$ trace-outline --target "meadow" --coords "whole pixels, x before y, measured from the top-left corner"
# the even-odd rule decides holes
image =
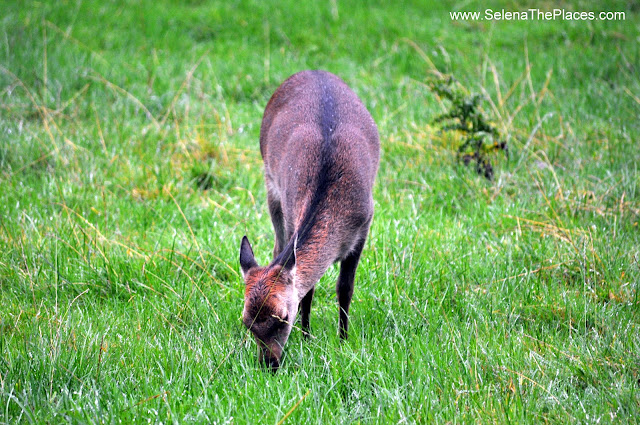
[[[487,9],[482,2],[376,1],[185,1],[6,1],[0,3],[0,423],[576,423],[637,423],[640,416],[640,228],[640,150],[640,10],[634,1],[541,2],[540,10],[625,11],[624,21],[452,21],[449,11]],[[241,321],[244,287],[237,262],[241,237],[248,234],[260,264],[268,263],[273,244],[258,142],[261,115],[271,94],[286,77],[302,69],[326,69],[342,77],[361,98],[377,122],[381,138],[381,162],[374,193],[376,214],[357,274],[348,342],[337,338],[336,268],[330,269],[317,286],[311,314],[311,339],[294,329],[278,374],[267,373],[257,362],[257,346]],[[451,106],[430,88],[431,78],[452,75],[469,94],[483,95],[482,109],[509,149],[489,154],[495,174],[490,181],[458,160],[459,133],[445,130],[434,120]],[[530,1],[491,1],[493,10],[528,10]]]

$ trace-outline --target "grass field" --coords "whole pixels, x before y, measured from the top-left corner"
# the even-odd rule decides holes
[[[77,423],[636,423],[640,415],[640,230],[638,226],[640,207],[640,10],[635,2],[542,2],[541,10],[626,11],[625,21],[451,21],[450,10],[485,10],[485,3],[375,2],[217,1],[9,1],[0,2],[0,423]],[[255,343],[240,321],[244,290],[237,254],[242,234],[250,236],[259,262],[267,264],[273,243],[257,139],[262,112],[272,92],[290,73],[309,68],[327,69],[339,75],[358,93],[378,124],[382,143],[381,164],[374,193],[377,212],[357,275],[349,342],[341,343],[337,335],[336,269],[330,269],[317,287],[311,318],[312,339],[305,341],[295,329],[287,345],[283,366],[275,376],[258,366]],[[469,92],[486,95],[482,108],[508,144],[510,155],[491,155],[496,176],[490,181],[455,160],[461,135],[441,131],[433,120],[449,107],[426,84],[437,73],[452,74]],[[529,2],[507,1],[490,5],[494,9],[527,10]]]

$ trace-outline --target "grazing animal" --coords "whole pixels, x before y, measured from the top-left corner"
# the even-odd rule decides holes
[[[308,335],[310,310],[316,283],[333,263],[340,261],[340,271],[336,286],[339,309],[339,331],[341,338],[347,339],[349,308],[353,293],[355,273],[373,216],[372,190],[379,163],[379,137],[375,122],[356,94],[338,77],[326,71],[302,71],[288,78],[275,92],[266,106],[260,132],[260,149],[264,164],[268,206],[275,233],[275,243],[272,262],[264,268],[258,265],[247,237],[243,237],[240,249],[240,265],[245,284],[243,322],[252,332],[260,349],[259,360],[275,371],[280,365],[283,349],[299,309],[301,315],[301,328]]]

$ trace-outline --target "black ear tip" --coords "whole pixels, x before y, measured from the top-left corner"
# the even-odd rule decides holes
[[[246,235],[244,235],[242,239],[240,248],[241,252],[244,251],[253,252],[251,245]]]
[[[240,262],[241,268],[243,272],[247,272],[251,268],[257,266],[254,256],[253,251],[248,239],[245,234],[242,239],[240,250]]]
[[[244,235],[241,242],[241,249],[245,249],[247,248],[251,250],[252,251],[251,245],[247,236],[245,235]]]
[[[279,259],[279,264],[283,266],[285,270],[290,270],[294,267],[296,263],[295,242],[289,242],[285,248],[281,253]]]

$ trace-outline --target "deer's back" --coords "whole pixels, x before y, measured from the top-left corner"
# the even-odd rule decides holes
[[[290,77],[275,92],[266,107],[261,128],[260,146],[265,165],[265,175],[270,192],[281,199],[286,222],[298,225],[304,218],[304,212],[314,207],[327,216],[340,215],[352,221],[372,216],[373,210],[371,192],[379,160],[379,141],[377,128],[370,114],[356,95],[341,79],[330,73],[322,71],[303,71]]]

